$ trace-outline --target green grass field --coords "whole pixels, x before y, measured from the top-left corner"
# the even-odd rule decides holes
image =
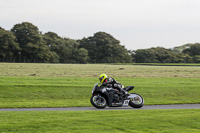
[[[92,64],[34,64],[12,63],[0,63],[0,108],[38,107],[61,107],[84,106],[91,106],[89,101],[94,83],[98,82],[98,77],[100,73],[105,73],[113,77],[126,86],[130,85],[134,85],[137,87],[133,91],[142,95],[145,100],[145,104],[169,104],[200,103],[200,67],[195,65],[189,66],[152,66],[140,65]],[[108,111],[104,110],[92,111],[38,111],[0,112],[0,133],[74,133],[80,133],[101,132],[105,133],[109,132],[122,133],[126,132],[141,133],[157,132],[158,133],[169,133],[173,132],[178,133],[200,133],[200,109],[161,110],[142,110],[120,110]]]
[[[133,63],[133,65],[144,65],[157,66],[200,66],[200,63]]]
[[[137,87],[132,91],[141,94],[145,100],[145,104],[172,104],[195,103],[200,103],[199,98],[200,100],[200,67],[190,66],[146,66],[124,65],[91,64],[32,64],[0,63],[0,108],[34,107],[61,107],[84,106],[91,106],[89,101],[93,85],[98,81],[98,75],[104,72],[113,77],[126,86],[133,85]]]
[[[6,108],[29,107],[62,107],[85,106],[91,106],[89,100],[91,96],[91,91],[94,83],[98,81],[96,78],[88,77],[26,77],[8,77],[0,77],[0,108]],[[196,78],[174,78],[173,80],[170,78],[118,78],[116,79],[125,85],[136,85],[135,90],[131,91],[141,94],[145,100],[145,104],[172,104],[195,103],[199,103],[200,95],[200,79]]]
[[[39,133],[101,133],[127,133],[125,132],[132,133],[186,133],[200,133],[200,126],[199,128],[200,121],[200,109],[181,110],[136,110],[104,111],[101,110],[97,111],[42,111],[36,112],[32,111],[14,112],[0,112],[0,132],[3,133]]]

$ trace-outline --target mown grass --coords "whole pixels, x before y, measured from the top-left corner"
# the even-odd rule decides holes
[[[0,108],[7,108],[30,107],[63,107],[86,106],[91,106],[90,102],[91,92],[94,83],[98,82],[98,79],[93,77],[16,77],[4,76],[0,78]],[[137,87],[131,92],[135,92],[141,94],[145,100],[145,104],[172,104],[195,103],[200,103],[199,99],[200,99],[200,78],[119,78],[115,78],[126,86],[134,85]]]
[[[164,133],[200,133],[200,126],[199,128],[200,121],[200,109],[182,109],[178,110],[124,110],[116,111],[118,110],[110,111],[101,111],[103,110],[95,111],[42,111],[36,112],[32,111],[24,112],[0,112],[0,132],[5,133],[52,133],[94,133],[111,133],[109,132],[122,133],[126,132],[135,133],[145,133],[149,132]]]

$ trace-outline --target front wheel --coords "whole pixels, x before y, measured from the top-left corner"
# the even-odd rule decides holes
[[[143,99],[141,95],[140,97],[140,95],[135,93],[131,93],[129,104],[131,107],[136,108],[141,108],[144,104],[144,99]]]
[[[104,108],[107,106],[106,100],[103,96],[99,95],[93,95],[90,99],[91,104],[94,106],[94,107],[103,109]]]

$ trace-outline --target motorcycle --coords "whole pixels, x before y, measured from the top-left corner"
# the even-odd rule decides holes
[[[124,88],[123,88],[127,93],[125,94],[121,93],[116,89],[100,86],[98,85],[101,83],[96,83],[98,84],[95,84],[92,90],[92,95],[90,99],[91,104],[95,107],[101,109],[105,108],[106,106],[111,107],[119,107],[130,106],[134,108],[141,108],[144,104],[144,99],[139,94],[135,93],[128,93],[128,91],[130,91],[134,89],[134,86],[128,86]]]

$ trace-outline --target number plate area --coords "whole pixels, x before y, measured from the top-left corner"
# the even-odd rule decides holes
[[[124,100],[123,106],[129,106],[129,101],[131,100]]]

